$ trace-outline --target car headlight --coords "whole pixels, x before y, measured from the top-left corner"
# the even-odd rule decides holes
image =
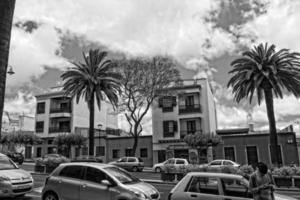
[[[10,181],[10,178],[6,176],[0,176],[0,182],[6,181]]]
[[[143,199],[148,199],[148,198],[143,192],[137,191],[132,191],[136,196],[137,197]]]

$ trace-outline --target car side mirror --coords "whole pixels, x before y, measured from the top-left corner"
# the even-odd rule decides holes
[[[108,187],[112,186],[112,184],[107,180],[102,180],[101,183],[102,184]]]

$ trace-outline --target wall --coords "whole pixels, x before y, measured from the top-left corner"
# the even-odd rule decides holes
[[[118,159],[113,159],[112,153],[113,149],[119,149],[120,151],[119,157],[124,157],[125,155],[125,149],[130,148],[132,148],[133,144],[133,138],[131,137],[115,137],[113,138],[107,138],[107,145],[106,143],[107,148],[106,150],[107,156],[107,160],[108,162],[113,161]],[[136,156],[142,158],[144,161],[145,166],[150,167],[152,167],[153,163],[152,161],[153,159],[152,140],[152,136],[150,135],[148,136],[140,136],[136,152]],[[147,148],[148,155],[147,158],[141,157],[140,153],[140,148]]]
[[[236,162],[240,164],[246,164],[247,162],[246,146],[257,146],[258,156],[259,161],[264,162],[270,166],[271,166],[271,159],[269,150],[268,145],[269,147],[269,134],[242,134],[240,135],[222,136],[222,143],[215,147],[216,159],[224,159],[224,146],[232,146],[235,148],[235,152]],[[299,164],[299,161],[297,148],[295,134],[293,133],[279,133],[278,136],[278,142],[280,146],[281,144],[283,164],[288,165],[292,163]],[[294,142],[290,144],[286,141],[291,140]]]

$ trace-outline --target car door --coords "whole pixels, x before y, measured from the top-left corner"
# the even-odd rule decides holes
[[[127,157],[124,157],[122,158],[117,162],[116,163],[117,166],[125,169],[127,162]]]
[[[248,187],[244,184],[242,180],[237,179],[233,178],[220,178],[221,186],[222,190],[221,192],[222,200],[248,200],[253,199],[253,195],[249,192]]]
[[[222,165],[222,161],[220,160],[217,160],[210,162],[209,167],[214,168],[220,168]]]
[[[193,176],[187,187],[186,192],[180,194],[180,199],[191,200],[223,200],[221,196],[220,195],[220,189],[218,179],[213,177],[207,177]]]
[[[176,170],[175,167],[175,160],[176,159],[173,158],[169,159],[165,162],[164,167],[164,171],[167,170],[171,171],[175,171]]]
[[[83,173],[83,167],[78,165],[73,165],[71,166],[67,166],[63,168],[59,174],[58,180],[57,191],[59,191],[59,193],[60,199],[69,200],[79,200],[79,194]]]
[[[107,174],[99,169],[91,167],[85,167],[84,179],[81,183],[80,190],[80,200],[97,200],[101,199],[110,200],[114,189],[113,188],[114,183],[112,179],[107,176]],[[107,180],[113,186],[109,186],[102,183],[103,180]]]
[[[130,157],[127,159],[127,163],[125,169],[130,171],[131,170],[132,170],[135,165],[137,168],[138,164],[137,159],[138,158]]]
[[[175,164],[176,171],[178,172],[182,169],[184,169],[185,164],[185,160],[181,159],[176,159]]]

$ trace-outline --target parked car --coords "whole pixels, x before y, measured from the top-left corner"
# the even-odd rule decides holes
[[[217,159],[219,160],[214,160],[208,163],[207,166],[209,167],[216,168],[224,166],[232,166],[237,168],[241,165],[233,161],[229,160],[225,160]]]
[[[160,199],[160,193],[151,185],[142,181],[120,168],[112,165],[97,163],[89,163],[86,162],[82,163],[65,163],[56,168],[52,174],[46,179],[44,187],[42,191],[42,200],[76,199],[79,200],[97,200],[101,199],[120,200],[156,200]]]
[[[138,171],[143,171],[144,165],[144,163],[142,159],[141,158],[133,157],[123,157],[113,162],[108,163],[119,167],[120,167],[129,171],[137,172]]]
[[[186,159],[178,158],[171,158],[161,163],[158,163],[153,166],[152,170],[157,173],[159,173],[165,171],[165,168],[168,167],[175,168],[175,170],[181,168],[179,167],[185,166],[189,164],[187,160]]]
[[[40,158],[36,158],[36,162],[44,163],[48,163],[50,161],[54,161],[58,163],[70,162],[69,161],[69,159],[62,155],[58,154],[46,154]]]
[[[0,199],[10,197],[22,196],[32,191],[33,187],[33,179],[31,175],[27,172],[19,168],[9,157],[5,155],[0,153]]]
[[[248,200],[253,199],[253,195],[249,192],[249,182],[243,177],[239,175],[219,173],[195,172],[191,172],[186,175],[169,193],[168,200],[211,200],[220,199],[242,200],[240,199]],[[293,198],[288,196],[282,195],[275,193],[275,200],[296,200]]]
[[[79,156],[71,160],[71,162],[94,162],[103,163],[103,160],[101,158],[94,156]]]
[[[7,152],[6,155],[12,160],[16,163],[18,163],[19,165],[23,165],[22,164],[24,161],[24,157],[22,153],[14,152]]]

